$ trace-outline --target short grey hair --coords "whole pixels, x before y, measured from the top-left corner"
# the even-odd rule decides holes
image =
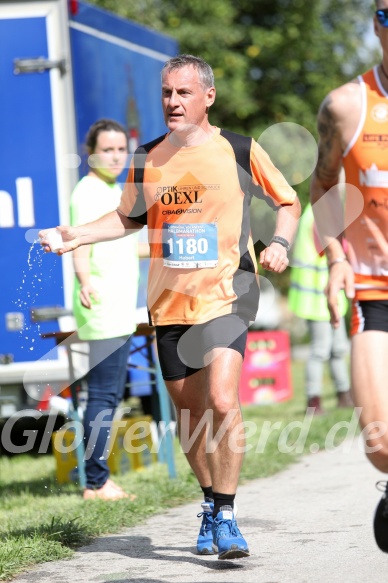
[[[161,73],[162,80],[165,73],[188,66],[193,66],[198,72],[199,78],[201,83],[206,89],[214,87],[214,76],[213,71],[209,64],[199,57],[187,54],[182,54],[168,60],[163,67]]]

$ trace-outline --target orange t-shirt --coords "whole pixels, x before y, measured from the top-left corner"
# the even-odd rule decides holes
[[[151,256],[148,284],[148,305],[151,323],[155,325],[184,324],[198,324],[226,314],[237,313],[249,320],[254,320],[257,312],[259,295],[256,260],[250,231],[249,212],[251,195],[242,192],[238,178],[236,158],[232,147],[217,128],[209,140],[199,146],[180,148],[173,146],[167,136],[147,154],[143,182],[144,201],[139,205],[139,193],[134,182],[134,169],[132,161],[118,211],[136,220],[133,211],[135,204],[146,208]],[[252,140],[250,158],[253,185],[260,186],[264,194],[277,205],[292,204],[296,194],[259,145]]]
[[[356,300],[369,300],[388,299],[388,127],[388,95],[381,85],[376,67],[360,77],[362,100],[362,113],[357,131],[344,154],[343,161],[347,183],[358,188],[362,195],[364,203],[362,213],[354,220],[347,219],[346,237],[349,245],[348,255],[355,273]],[[347,187],[346,206],[347,217],[351,217],[355,192],[351,187]]]

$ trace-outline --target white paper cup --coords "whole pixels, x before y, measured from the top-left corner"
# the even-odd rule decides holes
[[[59,230],[55,228],[51,229],[50,229],[46,232],[45,237],[50,247],[52,252],[55,253],[60,249],[63,248],[63,242],[61,234]]]

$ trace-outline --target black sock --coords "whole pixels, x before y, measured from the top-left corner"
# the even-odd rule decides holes
[[[203,492],[205,500],[206,501],[213,501],[214,497],[213,493],[212,486],[206,487],[202,487],[201,485],[201,488]]]
[[[233,510],[234,504],[235,494],[228,494],[218,493],[214,492],[214,504],[213,517],[216,517],[218,513],[223,506],[230,506]]]

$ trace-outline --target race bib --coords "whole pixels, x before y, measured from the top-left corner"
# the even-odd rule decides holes
[[[218,265],[218,240],[217,227],[215,223],[206,224],[175,224],[163,223],[163,262],[165,266],[173,268],[212,268]]]

